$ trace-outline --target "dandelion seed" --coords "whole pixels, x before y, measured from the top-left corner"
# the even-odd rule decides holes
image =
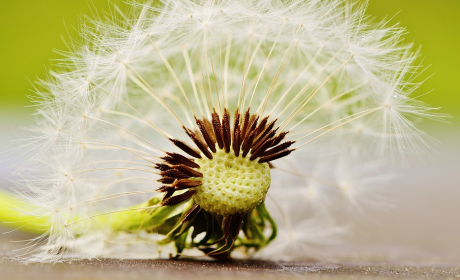
[[[83,45],[63,55],[61,71],[50,73],[51,79],[44,81],[35,116],[37,123],[25,152],[27,158],[18,171],[18,185],[23,191],[23,198],[34,206],[34,216],[49,217],[49,228],[34,260],[54,261],[64,258],[116,257],[149,258],[195,254],[227,258],[236,248],[250,255],[266,247],[270,254],[291,241],[302,243],[298,248],[306,248],[308,242],[325,244],[332,242],[323,240],[341,231],[327,214],[329,208],[337,207],[338,196],[360,211],[376,199],[371,188],[361,191],[371,179],[360,180],[350,174],[346,185],[317,171],[326,165],[328,174],[340,174],[334,166],[359,165],[377,157],[383,160],[394,151],[404,154],[417,152],[417,144],[426,144],[422,134],[411,122],[413,117],[436,118],[425,105],[408,97],[419,86],[410,80],[417,67],[412,66],[417,54],[410,52],[411,46],[400,44],[402,29],[395,26],[375,25],[367,22],[363,6],[339,0],[275,1],[186,1],[178,0],[147,4],[132,3],[135,12],[112,22],[92,21],[82,29]],[[282,240],[272,243],[278,231],[277,222]],[[301,257],[305,250],[290,257]]]

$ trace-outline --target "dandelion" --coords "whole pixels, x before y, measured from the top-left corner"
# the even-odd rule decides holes
[[[371,24],[365,15],[365,5],[338,0],[276,1],[193,1],[177,0],[146,4],[132,3],[132,13],[113,16],[112,21],[90,20],[82,29],[82,42],[73,42],[71,51],[62,53],[59,71],[51,72],[38,90],[36,124],[27,143],[23,148],[25,158],[17,172],[19,188],[25,201],[33,207],[32,215],[40,219],[48,218],[46,234],[36,242],[38,252],[33,259],[41,261],[55,261],[65,258],[150,258],[187,255],[227,258],[232,252],[265,257],[300,258],[308,254],[308,244],[330,244],[343,229],[332,213],[335,209],[346,210],[351,215],[364,212],[365,207],[386,205],[374,184],[381,179],[376,161],[384,162],[396,154],[405,156],[418,151],[418,146],[426,144],[422,134],[411,121],[434,116],[429,108],[408,96],[419,87],[413,81],[417,68],[413,65],[417,55],[411,51],[411,46],[400,43],[404,29],[384,24]],[[296,248],[289,252],[282,248]]]

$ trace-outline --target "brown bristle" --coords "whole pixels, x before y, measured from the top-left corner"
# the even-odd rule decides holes
[[[180,154],[174,153],[167,153],[167,156],[160,158],[162,159],[166,162],[172,165],[183,164],[193,168],[200,168],[200,166],[191,159],[188,158]]]
[[[157,163],[156,165],[155,163],[155,168],[161,171],[165,171],[170,169],[173,168],[166,164],[163,164]]]
[[[255,131],[251,131],[248,135],[249,135],[245,141],[244,140],[243,146],[243,150],[242,157],[246,157],[249,152],[251,149],[255,135],[256,132]]]
[[[212,122],[210,121],[206,118],[204,118],[203,121],[206,129],[211,139],[214,144],[216,143],[216,137],[214,133]],[[215,113],[215,110],[214,111]]]
[[[223,140],[226,153],[230,153],[231,139],[230,120],[230,115],[227,109],[225,107],[222,123]]]
[[[280,128],[278,127],[272,130],[268,133],[269,137],[267,138],[273,138],[273,141],[276,136],[277,130]]]
[[[180,190],[188,188],[196,187],[202,184],[202,182],[198,180],[182,179],[181,179],[177,181],[171,186],[173,187],[177,190]]]
[[[187,222],[191,220],[199,213],[201,209],[199,205],[197,203],[190,208],[184,216],[184,217],[181,222],[182,223],[183,223]]]
[[[271,139],[271,141],[273,141],[276,134],[276,130],[273,130],[268,133],[267,134],[260,137],[255,141],[254,142],[253,146],[253,150],[258,150],[262,144],[264,144],[269,140],[267,139]],[[267,148],[270,147],[269,145]],[[271,142],[270,143],[271,145]]]
[[[177,139],[174,139],[170,138],[169,140],[180,149],[191,156],[197,158],[201,158],[201,155],[195,150],[183,142]]]
[[[233,148],[235,156],[238,157],[240,152],[241,142],[241,133],[239,129],[237,129],[234,134],[234,138],[235,138],[233,142]]]
[[[176,205],[182,202],[191,198],[196,192],[197,191],[191,190],[189,191],[188,191],[179,195],[170,197],[163,201],[162,200],[161,206],[171,206]]]
[[[266,117],[262,119],[262,120],[258,126],[256,130],[256,139],[259,135],[259,134],[263,132],[267,123],[269,116]]]
[[[244,214],[237,214],[239,215],[234,215],[234,216],[231,229],[232,230],[231,234],[232,240],[233,242],[237,237],[241,229],[244,217]]]
[[[252,161],[261,156],[265,151],[265,150],[269,148],[270,144],[273,139],[274,138],[271,138],[267,140],[256,149],[252,152],[250,159]]]
[[[248,133],[244,137],[242,136],[241,140],[242,148],[243,152],[244,150],[244,148],[248,145],[252,146],[252,142],[250,143],[248,143],[250,135],[251,135],[252,131],[248,131]]]
[[[199,149],[207,158],[212,159],[213,157],[209,150],[207,149],[208,147],[204,142],[200,141],[192,131],[189,131],[189,136],[195,144]]]
[[[277,120],[278,119],[275,119],[267,125],[265,127],[261,133],[258,133],[258,137],[257,135],[255,143],[259,142],[259,141],[262,137],[267,135],[267,134],[271,132]]]
[[[272,161],[286,156],[290,154],[290,153],[295,150],[293,149],[289,150],[284,150],[280,152],[264,157],[260,158],[258,162],[260,163]]]
[[[172,196],[175,192],[175,190],[173,189],[169,190],[165,193],[165,194],[162,200],[162,202],[163,202]]]
[[[238,110],[238,108],[235,112],[233,128],[233,140],[235,139],[235,135],[236,131],[240,130],[240,114]]]
[[[260,120],[260,115],[250,113],[250,109],[245,110],[244,117],[237,108],[232,125],[231,120],[231,116],[227,108],[224,108],[222,120],[214,108],[211,121],[205,118],[199,119],[195,117],[198,128],[195,132],[183,126],[184,130],[194,143],[199,150],[196,150],[178,139],[170,139],[175,145],[188,154],[196,158],[202,158],[203,155],[212,160],[214,155],[217,151],[216,142],[219,149],[223,149],[228,154],[232,149],[236,157],[246,157],[250,154],[250,161],[258,160],[260,163],[267,162],[287,156],[293,151],[288,149],[294,142],[290,141],[280,144],[288,132],[277,133],[280,127],[274,128],[277,121],[276,119],[269,122],[269,115]],[[179,154],[165,153],[168,155],[163,157],[164,163],[159,163],[154,166],[163,172],[159,173],[165,178],[158,180],[161,182],[167,182],[171,183],[173,180],[184,179],[194,177],[201,177],[204,175],[196,170],[201,167],[192,159]],[[201,184],[196,182],[186,184],[178,181],[178,189],[192,188]]]
[[[251,148],[256,135],[256,129],[259,117],[255,115],[252,115],[250,118],[248,128],[248,130],[244,139],[242,140],[243,144],[247,141],[251,133],[254,133],[254,136],[251,143],[249,144],[249,148]]]
[[[215,143],[212,139],[203,121],[196,119],[196,122],[198,126],[202,136],[207,145],[211,150],[214,154],[216,152]]]
[[[255,114],[251,115],[251,116],[249,120],[249,126],[251,130],[254,130],[257,126],[259,118],[259,116]]]
[[[216,135],[216,140],[218,144],[219,149],[223,149],[224,145],[222,131],[222,126],[218,115],[215,111],[212,115],[212,123],[214,131],[215,137]]]
[[[175,183],[173,182],[177,179],[176,178],[170,177],[164,177],[159,179],[156,181],[166,184],[170,184]]]
[[[267,125],[266,131],[268,131],[272,130],[274,126],[278,119],[273,120],[268,126]]]
[[[241,131],[241,138],[242,140],[245,139],[246,135],[248,131],[248,127],[250,123],[249,122],[251,117],[250,114],[250,108],[248,108],[245,114],[243,121],[243,123]]]
[[[233,136],[232,147],[236,156],[239,156],[240,147],[241,143],[240,144],[241,138],[240,118],[240,114],[238,110],[238,108],[235,112],[234,124],[233,129]]]
[[[193,132],[193,133],[197,139],[198,139],[202,142],[205,142],[205,140],[201,133],[202,132],[198,129],[194,129]]]
[[[280,134],[275,137],[271,145],[271,147],[273,147],[279,144],[285,137],[288,133],[289,132],[281,132]],[[277,129],[278,130],[279,126]]]
[[[267,134],[261,137],[256,141],[257,140],[254,140],[254,144],[252,144],[252,152],[250,153],[254,154],[254,152],[260,150],[260,148],[264,145],[268,144],[269,145],[265,147],[265,150],[271,147],[271,143],[272,143],[276,134],[276,132],[274,129]],[[270,143],[267,143],[268,142]]]
[[[187,135],[188,136],[190,137],[190,133],[193,132],[191,130],[184,126],[182,126],[182,127],[184,131]]]
[[[281,144],[270,149],[265,151],[262,155],[262,157],[265,157],[269,155],[274,154],[280,151],[287,149],[293,144],[296,142],[294,141],[288,141]]]
[[[253,142],[250,144],[253,145],[254,141],[255,138],[256,140],[257,132],[257,128],[259,117],[260,116],[252,115],[249,122],[248,131],[246,135],[248,137],[253,131],[254,135]],[[246,140],[245,138],[244,142]]]
[[[232,232],[231,228],[232,224],[233,216],[228,216],[224,218],[223,225],[223,231],[225,239],[228,239],[230,235]]]
[[[251,131],[254,130],[256,130],[258,124],[259,118],[260,117],[256,115],[252,115],[250,119],[250,123],[249,128],[250,126]]]
[[[174,178],[179,179],[183,178],[187,178],[191,177],[191,176],[187,174],[182,172],[175,169],[169,169],[171,170],[164,171],[160,173],[161,176]]]
[[[158,187],[157,191],[162,192],[166,192],[175,191],[175,188],[171,186],[163,186],[159,188]]]
[[[175,165],[171,167],[175,168],[174,169],[186,174],[191,175],[188,177],[203,177],[203,174],[185,165]]]

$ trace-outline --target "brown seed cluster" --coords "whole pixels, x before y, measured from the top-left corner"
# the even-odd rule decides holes
[[[182,127],[198,149],[191,147],[183,141],[171,138],[170,141],[185,153],[192,157],[192,159],[177,153],[168,153],[163,159],[163,163],[156,165],[156,169],[160,170],[162,178],[159,181],[166,184],[158,190],[166,193],[165,198],[162,203],[165,205],[173,205],[171,201],[178,201],[177,199],[170,200],[175,191],[187,189],[198,186],[202,183],[192,178],[198,178],[204,175],[198,171],[200,167],[193,158],[202,158],[202,155],[212,160],[217,148],[222,149],[229,153],[231,148],[237,158],[240,154],[244,158],[248,156],[251,161],[258,160],[259,163],[270,162],[288,155],[295,149],[288,149],[295,141],[288,141],[281,143],[289,132],[278,132],[279,127],[275,128],[276,119],[270,122],[268,116],[260,120],[257,114],[250,114],[250,109],[248,108],[243,118],[237,109],[233,123],[233,129],[231,129],[231,120],[229,111],[225,108],[222,121],[215,110],[212,114],[212,121],[205,119],[201,120],[196,118],[198,128],[195,132],[185,127]],[[178,196],[190,198],[193,195],[185,193]]]
[[[235,113],[232,124],[229,110],[225,108],[221,119],[218,113],[214,110],[211,121],[206,118],[202,119],[195,118],[198,129],[192,130],[183,126],[184,130],[196,147],[192,147],[181,140],[170,138],[171,142],[190,157],[185,156],[178,153],[168,153],[162,158],[163,162],[154,167],[159,170],[162,177],[158,181],[165,184],[158,190],[165,193],[161,206],[169,206],[176,205],[189,199],[197,192],[193,189],[201,185],[203,175],[200,171],[200,167],[195,160],[204,157],[212,161],[218,149],[227,153],[233,152],[236,157],[248,158],[259,163],[268,163],[272,161],[289,155],[294,149],[289,149],[294,141],[282,142],[288,132],[279,132],[279,127],[275,127],[276,120],[269,121],[269,116],[262,119],[256,114],[250,114],[249,107],[243,116],[237,109]],[[229,238],[234,241],[240,230],[245,213],[224,217],[222,227],[225,239]],[[184,216],[182,223],[191,220],[203,209],[196,203]],[[174,195],[177,190],[181,194]]]

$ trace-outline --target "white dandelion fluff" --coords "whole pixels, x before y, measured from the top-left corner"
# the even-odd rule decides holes
[[[360,213],[366,207],[384,204],[373,185],[382,175],[370,177],[376,161],[391,160],[393,154],[404,155],[417,152],[420,144],[425,144],[422,132],[413,124],[414,119],[435,117],[430,108],[408,96],[419,86],[412,81],[417,69],[413,62],[418,55],[400,41],[404,30],[396,26],[369,23],[365,14],[365,6],[340,0],[272,1],[208,1],[164,0],[154,4],[132,3],[133,13],[113,17],[113,21],[90,21],[81,31],[83,42],[63,54],[59,70],[51,72],[38,91],[36,122],[24,151],[25,159],[18,171],[18,186],[24,199],[34,208],[32,215],[47,219],[48,228],[43,238],[37,240],[35,261],[56,261],[63,258],[115,257],[120,258],[152,258],[185,255],[227,257],[233,251],[267,258],[274,255],[284,260],[308,256],[308,244],[330,244],[344,230],[334,218],[334,209],[356,209]]]

